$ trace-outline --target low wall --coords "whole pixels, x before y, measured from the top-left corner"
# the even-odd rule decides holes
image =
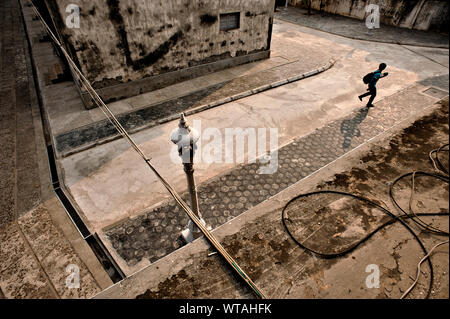
[[[231,66],[254,60],[258,57],[267,58],[270,51],[270,43],[275,0],[222,0],[216,1],[194,0],[168,0],[162,1],[120,0],[45,0],[57,29],[72,58],[92,84],[95,89],[103,91],[108,101],[128,97],[131,92],[143,93],[170,84],[175,80],[188,79],[196,76],[195,71],[202,70],[206,73],[219,69],[223,66]],[[66,10],[71,5],[79,6],[80,14],[78,28],[70,28],[65,22],[69,14]],[[174,75],[183,75],[183,77],[174,77]],[[133,85],[138,80],[140,85]],[[159,85],[154,84],[157,78]]]
[[[308,9],[309,1],[313,10],[323,11],[329,13],[351,17],[363,20],[367,17],[366,6],[372,4],[380,5],[380,19],[382,24],[391,25],[411,29],[435,31],[439,32],[448,33],[448,24],[449,26],[448,14],[449,2],[446,0],[338,0],[289,0],[289,5]]]
[[[215,62],[200,65],[171,72],[153,76],[142,79],[101,88],[96,90],[106,104],[129,97],[135,96],[146,92],[150,92],[159,89],[184,81],[242,64],[254,62],[260,60],[270,58],[270,50],[264,50],[262,51],[249,54],[232,58],[219,60]],[[85,105],[89,108],[94,107],[94,102],[87,92],[82,92],[82,98]]]

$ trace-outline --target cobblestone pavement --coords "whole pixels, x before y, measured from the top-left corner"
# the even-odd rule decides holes
[[[415,85],[382,100],[372,109],[363,108],[342,119],[337,120],[279,149],[279,167],[277,173],[270,175],[258,175],[259,163],[242,165],[198,187],[200,210],[206,222],[214,228],[230,220],[273,196],[370,139],[386,130],[425,105],[430,104],[433,100],[421,93],[424,87]],[[118,253],[131,267],[146,257],[153,262],[179,248],[182,244],[179,239],[179,233],[187,224],[188,218],[174,202],[169,202],[135,219],[129,219],[105,232]],[[187,201],[187,193],[182,196]]]
[[[292,7],[286,8],[279,8],[275,15],[276,18],[298,24],[307,27],[353,39],[408,45],[424,46],[440,48],[449,48],[448,36],[441,34],[432,32],[408,29],[385,25],[381,25],[380,29],[374,29],[370,30],[366,27],[365,22],[357,19],[326,13],[315,12],[310,16],[307,15],[307,11],[303,9]]]

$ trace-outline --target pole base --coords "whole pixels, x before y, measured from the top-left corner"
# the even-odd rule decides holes
[[[188,227],[180,233],[183,239],[186,243],[189,243],[202,236],[204,234],[191,222],[193,221],[189,221]],[[209,230],[213,230],[211,226],[206,226],[206,222],[202,219],[201,220],[202,224]]]
[[[183,239],[186,243],[189,243],[200,237],[201,237],[202,233],[201,232],[195,233],[193,232],[188,228],[181,232],[181,235]]]

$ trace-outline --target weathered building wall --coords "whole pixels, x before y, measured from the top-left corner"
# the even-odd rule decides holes
[[[274,0],[148,0],[46,0],[54,19],[66,45],[83,72],[93,84],[95,88],[99,89],[193,67],[208,64],[226,59],[245,56],[260,52],[269,52],[271,27],[274,8]],[[240,12],[240,28],[228,31],[220,31],[220,13]],[[81,8],[80,28],[68,29],[64,22],[67,16],[66,7],[70,4],[76,4]],[[140,87],[137,93],[150,90],[156,87]],[[169,84],[167,76],[160,84]],[[269,56],[259,54],[254,59]],[[238,63],[249,62],[241,58]],[[125,92],[123,97],[134,94]],[[213,67],[203,71],[215,71]],[[183,77],[189,77],[185,71]]]
[[[311,7],[315,10],[322,10],[329,13],[353,17],[361,20],[366,18],[368,14],[365,10],[366,6],[370,4],[376,4],[380,6],[380,19],[383,24],[421,30],[429,30],[448,33],[448,0],[289,0],[290,5],[306,8],[308,7],[308,2],[311,1]]]

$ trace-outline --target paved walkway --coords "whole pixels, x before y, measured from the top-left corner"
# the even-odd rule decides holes
[[[391,128],[403,120],[420,111],[425,106],[429,105],[448,92],[438,90],[435,97],[421,93],[427,88],[417,84],[382,100],[372,109],[363,108],[342,119],[336,120],[306,136],[293,141],[278,151],[279,171],[270,175],[259,175],[258,171],[262,164],[257,163],[242,165],[198,187],[200,210],[206,222],[214,228],[224,224],[255,206],[267,200],[362,144]],[[179,232],[187,225],[188,219],[175,202],[171,202],[138,217],[115,226],[106,232],[116,252],[132,267],[146,257],[152,263],[180,247]],[[183,194],[184,200],[188,200],[187,194]],[[440,77],[434,82],[439,83]],[[433,78],[428,81],[433,83]]]
[[[347,154],[333,163],[255,207],[212,232],[224,247],[269,298],[296,299],[398,299],[414,281],[418,262],[424,255],[411,235],[399,224],[388,226],[352,252],[340,258],[324,259],[312,255],[296,245],[283,228],[281,221],[281,210],[293,198],[301,194],[318,190],[337,190],[365,196],[396,212],[389,199],[388,185],[397,177],[412,170],[433,171],[428,152],[448,142],[448,100],[437,104],[415,104],[411,106],[419,113],[408,114],[406,105],[400,103],[403,94],[421,95],[412,89],[379,103],[360,124],[361,113],[333,124],[316,134],[296,142],[300,161],[315,153],[314,139],[327,136],[326,132],[331,132],[330,138],[338,140],[328,154],[341,149],[345,141],[339,128],[359,125],[361,136],[353,140],[352,147],[367,139],[375,132],[387,128],[389,123],[375,121],[378,116],[387,111],[402,123]],[[202,238],[167,256],[99,294],[96,298],[256,298],[218,255],[209,256],[209,246]],[[357,242],[387,218],[380,211],[348,197],[329,195],[318,195],[291,202],[287,210],[286,223],[297,240],[314,249],[326,253],[342,251]],[[425,212],[448,211],[448,185],[435,180],[417,179],[413,208]],[[435,275],[430,298],[446,299],[449,295],[448,278],[448,244],[438,248],[432,255]],[[424,299],[429,283],[429,267],[423,263],[420,280],[408,298]],[[402,182],[394,191],[401,207],[408,207],[410,185]],[[379,287],[367,288],[367,265],[378,266],[380,276]],[[422,233],[412,226],[428,250],[446,238]],[[424,218],[434,226],[448,231],[448,217]],[[302,172],[302,166],[294,162],[291,157],[284,172],[289,172],[288,165],[296,166],[296,171]],[[442,160],[448,164],[448,154],[442,153]],[[424,96],[422,102],[431,102]]]
[[[448,35],[431,32],[394,27],[394,26],[383,25],[378,29],[368,29],[365,24],[365,21],[347,17],[314,11],[312,15],[308,16],[306,10],[294,7],[279,8],[275,15],[276,18],[292,22],[307,27],[353,39],[375,42],[392,43],[397,44],[418,46],[440,48],[449,48],[449,42]]]
[[[433,53],[422,51],[418,54],[398,45],[386,44],[375,44],[339,37],[282,21],[276,20],[273,31],[282,39],[280,50],[294,56],[299,53],[290,51],[300,43],[312,49],[303,51],[306,59],[320,50],[339,58],[334,67],[320,75],[292,83],[207,110],[188,118],[191,124],[196,120],[201,121],[202,131],[208,128],[218,128],[223,136],[225,128],[279,128],[279,145],[285,145],[298,138],[308,135],[316,129],[349,115],[363,104],[355,97],[366,90],[361,80],[364,74],[373,69],[382,61],[389,65],[390,76],[381,82],[377,101],[403,90],[419,81],[441,76],[444,81],[449,68],[431,60],[442,54],[442,63],[449,51],[444,49],[433,49]],[[59,162],[64,171],[64,180],[90,228],[102,234],[115,225],[123,223],[125,218],[138,218],[170,198],[161,184],[123,140],[117,140],[64,158]],[[176,120],[137,133],[132,135],[144,151],[152,157],[152,162],[180,193],[186,192],[186,181],[181,165],[172,161],[170,155],[174,148],[169,139],[171,131],[178,125]],[[139,257],[123,252],[132,249],[125,246],[133,244],[116,245],[126,259],[118,253],[106,235],[102,235],[106,244],[124,271],[129,275],[149,264],[149,260],[157,259],[180,244],[168,237],[157,238],[163,242],[151,244],[143,250],[139,247],[135,250]],[[211,181],[235,168],[236,163],[196,163],[196,177],[198,185]],[[129,232],[142,230],[138,221]],[[414,101],[409,101],[407,93],[402,103],[414,105]],[[212,137],[202,137],[203,146],[210,141]],[[174,220],[177,226],[183,225],[183,221]],[[387,120],[391,120],[391,114],[387,114]],[[247,200],[259,202],[258,198]],[[178,231],[173,227],[174,235]],[[142,231],[147,236],[153,235]],[[339,126],[338,133],[342,136]]]
[[[2,2],[1,19],[2,28],[1,48],[0,121],[0,145],[2,146],[0,180],[0,226],[16,220],[19,216],[35,206],[40,200],[40,187],[37,162],[33,116],[31,105],[29,74],[29,67],[27,59],[26,42],[24,38],[21,17],[16,5],[11,4],[16,1]]]
[[[29,298],[89,298],[108,286],[112,283],[87,245],[75,229],[51,189],[46,147],[28,48],[18,0],[5,0],[0,3],[0,27],[2,31],[0,47],[0,146],[2,150],[0,160],[0,298],[14,299]],[[66,267],[70,264],[78,265],[80,272],[80,288],[70,290],[66,285],[67,272]]]
[[[333,63],[324,56],[320,58],[316,57],[316,61],[302,59],[298,61],[286,63],[280,66],[238,77],[232,73],[233,69],[214,73],[211,77],[205,76],[178,85],[174,85],[167,88],[115,103],[114,107],[134,104],[133,101],[139,100],[138,105],[144,101],[154,101],[153,96],[161,95],[161,91],[167,91],[176,92],[180,97],[172,98],[139,108],[135,111],[123,113],[116,117],[128,132],[133,133],[177,119],[180,113],[193,114],[253,95],[291,82],[321,73],[329,69]],[[67,156],[122,137],[108,120],[103,120],[61,134],[56,136],[57,151],[63,156]],[[224,81],[217,84],[209,86],[203,89],[198,89],[203,85],[212,83],[207,79],[213,77],[218,81]],[[274,61],[268,61],[251,63],[255,66],[266,64]],[[245,65],[245,69],[253,66]],[[89,111],[93,113],[100,110]]]
[[[271,57],[265,60],[254,62],[220,71],[154,91],[108,104],[112,112],[116,114],[120,122],[131,134],[169,122],[179,117],[180,113],[194,114],[234,101],[292,82],[324,72],[333,66],[333,53],[309,46],[308,42],[294,41],[287,41],[283,35],[273,32]],[[47,80],[48,71],[60,60],[55,54],[51,42],[41,41],[43,30],[38,21],[30,21],[30,37],[33,43],[33,53],[48,120],[58,157],[64,157],[121,138],[113,126],[105,117],[100,109],[86,110],[83,105],[73,82],[52,83]]]

